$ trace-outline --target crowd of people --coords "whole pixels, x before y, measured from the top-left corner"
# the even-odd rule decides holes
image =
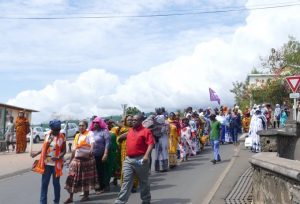
[[[110,191],[110,182],[122,186],[115,203],[126,203],[130,194],[135,192],[139,189],[143,203],[150,203],[151,197],[148,177],[150,173],[153,159],[155,172],[167,172],[177,167],[179,163],[188,161],[192,157],[201,153],[207,145],[211,145],[213,152],[211,163],[216,164],[221,161],[220,144],[232,143],[237,146],[240,133],[248,133],[248,137],[252,138],[252,151],[260,152],[260,145],[258,131],[262,129],[284,127],[288,116],[287,106],[277,104],[273,112],[269,105],[254,105],[252,109],[247,108],[243,111],[236,105],[231,108],[226,107],[201,109],[195,110],[191,107],[186,108],[184,112],[168,112],[163,108],[157,108],[153,114],[146,116],[141,114],[124,116],[121,122],[117,122],[96,116],[92,117],[91,121],[79,121],[79,133],[75,136],[71,158],[68,164],[68,172],[64,187],[70,195],[63,203],[72,203],[74,193],[82,192],[81,202],[88,201],[91,189],[98,195]],[[60,203],[60,177],[63,172],[63,159],[66,152],[66,138],[60,131],[62,123],[58,120],[53,120],[48,124],[51,130],[45,138],[41,151],[31,154],[32,158],[41,155],[33,170],[42,174],[40,201],[41,204],[47,203],[48,186],[51,176],[53,177],[54,195],[54,203]],[[151,155],[152,148],[154,152],[154,159]],[[19,148],[23,148],[22,144]]]

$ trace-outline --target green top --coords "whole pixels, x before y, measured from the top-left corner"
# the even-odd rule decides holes
[[[210,136],[210,140],[219,140],[220,136],[220,131],[221,123],[219,121],[215,121],[211,123],[211,129]]]

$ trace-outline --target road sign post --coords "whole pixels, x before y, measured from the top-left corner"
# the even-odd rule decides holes
[[[300,76],[289,76],[287,77],[286,78],[286,79],[291,89],[292,89],[293,93],[290,94],[290,98],[293,98],[294,99],[293,112],[293,120],[297,120],[296,112],[297,104],[297,98],[299,98],[299,93],[296,93],[297,90],[299,86],[300,82]]]

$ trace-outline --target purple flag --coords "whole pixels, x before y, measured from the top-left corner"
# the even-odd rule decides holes
[[[210,101],[217,101],[220,106],[220,99],[218,95],[217,95],[215,91],[210,88],[209,87]]]

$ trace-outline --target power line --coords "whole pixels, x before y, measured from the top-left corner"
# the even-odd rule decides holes
[[[193,11],[193,10],[186,12],[180,12],[155,14],[127,15],[109,15],[87,16],[67,16],[45,17],[20,17],[0,16],[1,21],[2,20],[6,20],[4,19],[11,20],[57,20],[78,19],[106,19],[127,18],[146,18],[163,17],[184,16],[191,15],[212,14],[224,13],[235,12],[249,11],[256,10],[263,10],[281,8],[291,7],[298,6],[300,5],[300,3],[295,3],[291,4],[274,4],[266,6],[254,6],[250,8],[239,7],[233,8],[206,11],[202,10],[203,11]]]

